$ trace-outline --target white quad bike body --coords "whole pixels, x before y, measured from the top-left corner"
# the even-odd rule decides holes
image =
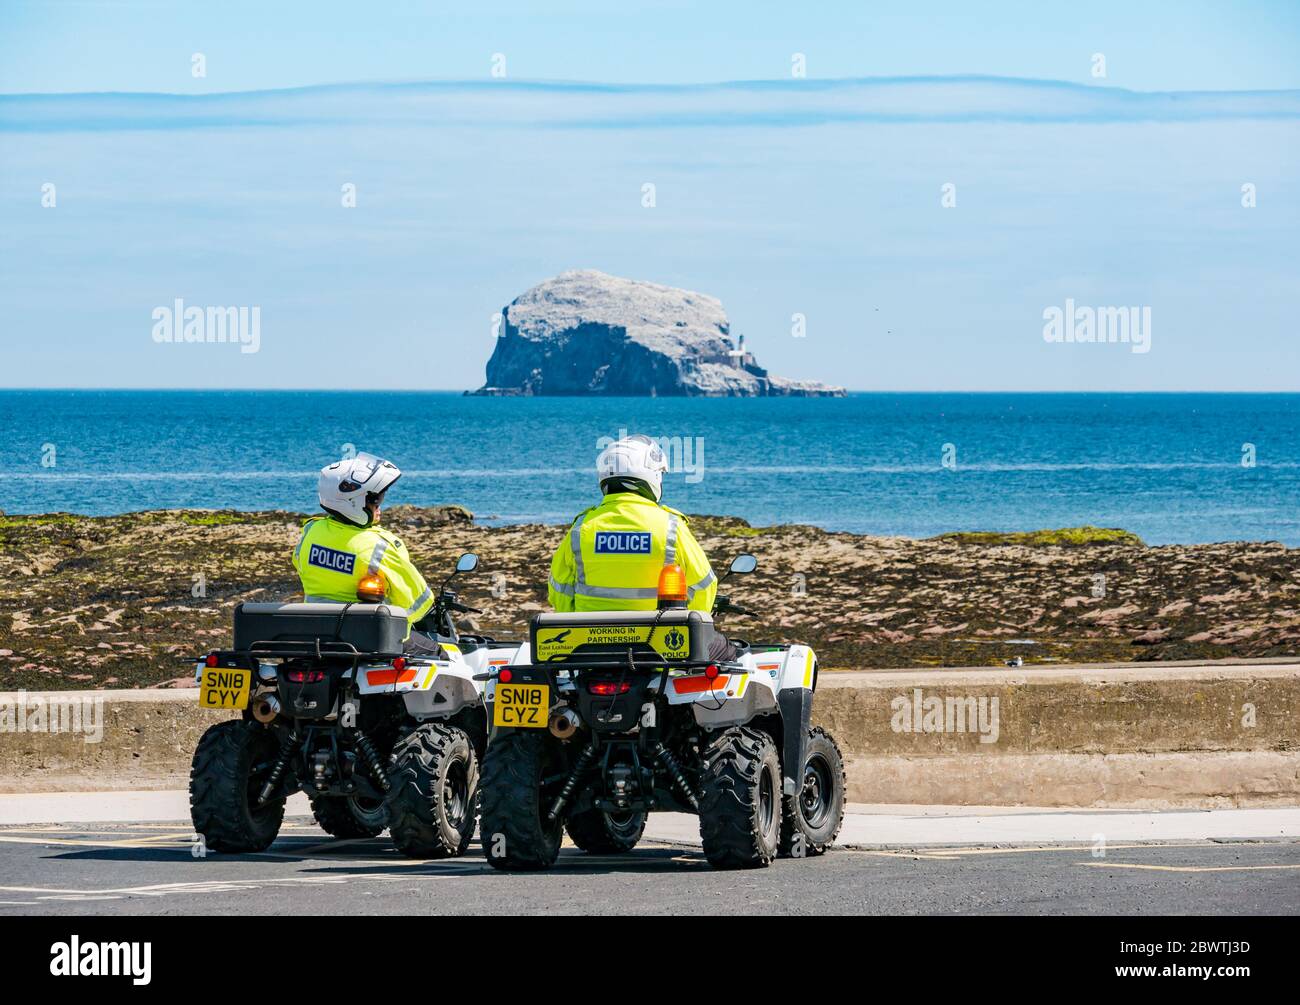
[[[241,717],[216,723],[201,738],[191,771],[191,813],[197,830],[215,851],[263,851],[277,836],[287,797],[300,790],[309,797],[318,824],[337,837],[374,837],[386,828],[400,851],[417,858],[463,854],[474,829],[478,800],[479,762],[487,740],[485,685],[491,670],[512,660],[518,644],[458,634],[452,612],[475,613],[458,600],[447,579],[420,630],[438,642],[437,653],[406,653],[409,625],[406,610],[383,603],[337,603],[239,604],[235,611],[233,648],[206,654],[196,666],[200,706],[238,712]],[[478,558],[467,554],[458,562],[457,573],[474,570]]]
[[[803,644],[759,644],[731,638],[729,647],[720,647],[713,615],[662,601],[658,610],[543,613],[532,618],[529,639],[491,673],[486,698],[491,733],[485,757],[481,820],[485,854],[494,867],[507,870],[548,869],[557,859],[563,829],[580,849],[597,854],[630,851],[640,838],[648,812],[692,812],[699,817],[705,857],[720,869],[765,866],[778,856],[817,856],[834,843],[842,821],[845,792],[843,758],[829,733],[810,722],[819,666],[812,648]],[[720,594],[713,613],[750,614]],[[731,571],[752,571],[755,559],[741,555]],[[734,650],[721,661],[714,654],[721,648]]]
[[[674,669],[665,671],[663,687],[669,707],[689,706],[697,723],[705,729],[712,730],[749,723],[761,715],[782,712],[779,694],[799,695],[798,707],[810,704],[817,680],[817,658],[811,646],[796,644],[784,649],[763,649],[742,653],[734,661],[720,665],[718,676],[710,680],[698,671]],[[526,666],[532,663],[530,642],[523,642],[509,658],[494,656],[490,662],[492,676],[487,684],[485,696],[488,718],[491,723],[496,684],[496,672],[502,666]],[[557,686],[558,698],[571,694],[576,688],[572,681],[560,681]],[[782,788],[785,795],[792,795],[798,782],[792,777],[783,778]],[[646,705],[642,711],[643,716],[653,713],[653,705]]]

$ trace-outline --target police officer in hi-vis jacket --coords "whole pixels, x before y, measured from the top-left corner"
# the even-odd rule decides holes
[[[300,577],[306,602],[356,603],[364,579],[366,599],[386,603],[406,610],[408,629],[406,650],[411,653],[437,653],[437,641],[412,628],[434,607],[433,592],[411,561],[405,545],[397,536],[378,526],[385,494],[402,474],[394,464],[367,453],[359,453],[353,458],[336,462],[321,470],[317,495],[326,515],[309,519],[293,554],[293,564]]]
[[[578,516],[553,554],[548,591],[550,603],[557,612],[656,610],[660,575],[665,566],[676,564],[685,576],[688,608],[711,613],[718,582],[707,557],[690,530],[688,520],[681,512],[661,504],[662,477],[668,466],[663,451],[653,439],[637,433],[610,444],[597,458],[597,474],[604,500]],[[710,659],[732,659],[735,651],[719,633],[711,649]]]

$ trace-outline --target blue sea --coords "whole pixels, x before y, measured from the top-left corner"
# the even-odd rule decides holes
[[[314,510],[316,472],[351,446],[390,457],[405,472],[388,503],[464,504],[485,522],[563,522],[596,498],[593,463],[602,438],[636,430],[663,439],[676,470],[666,478],[665,502],[687,512],[738,515],[757,525],[794,522],[862,533],[923,537],[953,530],[1023,530],[1084,524],[1126,528],[1153,544],[1269,539],[1300,547],[1300,394],[860,393],[841,399],[494,399],[439,392],[0,391],[0,509],[9,513],[64,511],[98,515],[167,507]]]

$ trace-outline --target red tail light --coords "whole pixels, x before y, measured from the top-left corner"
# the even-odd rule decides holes
[[[510,683],[513,678],[513,672],[507,667],[503,667],[498,672],[498,681],[501,683]]]
[[[594,682],[588,685],[590,693],[599,696],[611,696],[628,693],[632,685],[628,682],[622,682],[618,683],[610,682]]]
[[[400,671],[404,669],[407,665],[407,660],[403,657],[396,657],[392,662],[393,669]]]
[[[707,679],[712,680],[716,678],[719,674],[720,670],[719,666],[715,664],[710,664],[705,669],[705,675]]]
[[[218,666],[218,657],[216,653],[211,653],[206,656],[205,661],[206,666],[210,667],[214,667]]]
[[[325,676],[324,671],[320,670],[298,670],[288,670],[285,675],[288,681],[292,683],[317,683],[323,681]]]

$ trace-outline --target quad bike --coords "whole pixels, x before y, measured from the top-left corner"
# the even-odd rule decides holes
[[[462,555],[454,572],[442,585],[432,612],[417,627],[438,640],[441,652],[428,656],[403,656],[407,612],[384,603],[243,603],[235,608],[233,649],[206,654],[195,668],[201,707],[239,710],[242,716],[212,725],[201,737],[191,765],[190,796],[192,823],[208,849],[223,852],[255,852],[265,850],[277,836],[289,794],[306,792],[315,819],[326,832],[340,838],[375,837],[387,827],[395,846],[409,857],[432,858],[463,854],[472,836],[477,812],[479,768],[487,733],[483,694],[487,668],[508,662],[518,645],[479,636],[457,635],[452,612],[478,613],[460,602],[450,584],[456,575],[477,568],[476,555]]]
[[[799,857],[820,855],[834,841],[842,822],[845,786],[842,756],[829,732],[809,725],[818,664],[809,646],[751,644],[734,640],[735,657],[718,663],[707,658],[716,633],[711,615],[684,609],[684,580],[676,599],[664,598],[668,570],[660,581],[660,611],[539,614],[532,620],[530,638],[510,664],[496,667],[486,694],[493,729],[484,759],[480,836],[489,864],[503,870],[541,870],[555,863],[565,830],[578,848],[597,854],[628,852],[639,842],[650,810],[697,813],[705,857],[716,868],[766,867],[776,855]],[[756,559],[741,554],[725,576],[754,571]],[[720,595],[712,613],[750,613]]]

